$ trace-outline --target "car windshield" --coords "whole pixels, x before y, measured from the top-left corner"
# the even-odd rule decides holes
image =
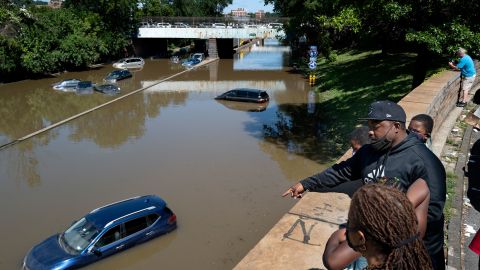
[[[78,88],[87,88],[92,86],[90,82],[82,82],[78,84]]]
[[[122,73],[120,72],[122,71],[115,71],[111,73],[106,77],[110,78],[114,78],[115,79],[120,77]]]
[[[63,233],[61,238],[66,247],[70,250],[76,253],[79,253],[85,249],[90,243],[98,234],[98,230],[93,223],[89,222],[84,218],[78,221]]]

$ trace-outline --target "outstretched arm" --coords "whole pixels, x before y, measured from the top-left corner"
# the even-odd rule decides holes
[[[300,198],[303,196],[301,195],[305,190],[316,191],[322,191],[326,188],[333,187],[345,182],[355,180],[360,178],[358,166],[360,153],[362,151],[363,147],[362,147],[357,154],[350,158],[337,164],[336,164],[320,173],[306,178],[295,184],[285,191],[282,195],[284,197],[288,195],[294,198]]]

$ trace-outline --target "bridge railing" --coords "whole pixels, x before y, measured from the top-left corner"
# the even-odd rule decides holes
[[[160,23],[167,23],[171,24],[171,27],[180,26],[182,23],[189,27],[203,27],[207,28],[211,27],[215,23],[223,23],[227,26],[236,27],[243,27],[251,25],[263,25],[268,26],[269,24],[276,23],[272,27],[277,27],[282,24],[288,22],[289,18],[281,17],[265,17],[260,19],[248,17],[235,17],[231,16],[219,17],[172,17],[152,16],[142,17],[140,27],[158,27],[157,24]]]

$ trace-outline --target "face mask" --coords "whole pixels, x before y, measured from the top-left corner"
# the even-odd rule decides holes
[[[392,129],[393,125],[392,125],[385,135],[382,137],[373,141],[371,144],[372,148],[377,152],[382,152],[390,148],[392,143],[393,142],[387,139],[387,135],[390,131]]]

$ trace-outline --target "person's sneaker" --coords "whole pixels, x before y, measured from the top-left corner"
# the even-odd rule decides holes
[[[458,102],[457,102],[456,106],[459,107],[465,107],[467,103],[465,102],[460,101]]]

